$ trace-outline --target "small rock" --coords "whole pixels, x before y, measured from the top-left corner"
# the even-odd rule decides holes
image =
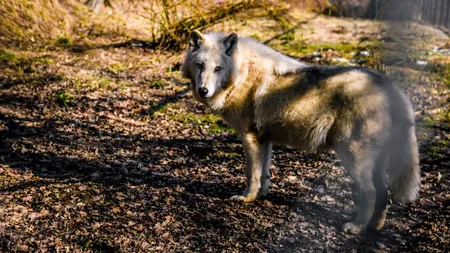
[[[422,66],[426,66],[428,63],[426,61],[418,60],[417,59],[416,64]]]
[[[442,179],[442,175],[439,171],[437,177],[437,182],[438,182]]]
[[[144,241],[141,245],[141,248],[144,249],[148,248],[150,245],[149,243],[145,242]]]
[[[288,176],[288,180],[291,182],[293,182],[297,181],[297,177],[295,176]]]
[[[362,51],[358,54],[365,56],[370,56],[370,52],[368,51]]]
[[[29,247],[26,245],[20,245],[17,247],[18,251],[23,251],[28,252],[29,251]]]

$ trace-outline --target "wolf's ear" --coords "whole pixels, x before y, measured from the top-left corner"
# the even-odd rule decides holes
[[[231,56],[236,49],[237,48],[238,38],[237,34],[233,32],[233,33],[228,36],[228,38],[227,36],[223,42],[225,50],[225,53],[229,56]]]
[[[197,30],[193,30],[190,36],[189,47],[192,51],[196,51],[200,48],[203,43],[205,39],[204,35],[200,32]]]

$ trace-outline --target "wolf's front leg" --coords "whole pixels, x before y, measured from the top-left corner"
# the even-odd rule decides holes
[[[270,180],[271,176],[270,171],[270,167],[272,152],[272,143],[268,142],[263,142],[265,143],[261,144],[262,148],[262,157],[261,157],[263,164],[263,169],[261,177],[261,189],[259,193],[259,197],[263,197],[267,195],[269,190],[270,184]]]
[[[241,134],[241,137],[243,144],[246,161],[246,175],[247,187],[242,195],[233,196],[232,199],[237,199],[246,202],[251,202],[255,200],[259,197],[264,196],[267,194],[270,183],[270,174],[269,170],[271,151],[272,146],[271,143],[265,142],[261,143],[258,139],[255,133],[251,132]]]

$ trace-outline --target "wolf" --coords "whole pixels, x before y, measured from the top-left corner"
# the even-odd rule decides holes
[[[268,194],[271,175],[269,169],[273,144],[284,145],[312,152],[319,150],[333,149],[354,182],[358,197],[356,217],[350,222],[345,223],[342,228],[344,232],[358,234],[366,229],[380,230],[385,223],[388,199],[387,184],[399,202],[413,201],[417,198],[420,187],[420,174],[418,148],[415,132],[414,114],[412,105],[406,96],[393,80],[383,74],[367,68],[348,66],[320,66],[303,63],[281,53],[250,38],[240,37],[234,32],[228,35],[218,32],[204,34],[194,29],[190,36],[189,45],[181,69],[183,76],[190,80],[190,85],[194,97],[217,114],[240,135],[243,144],[246,163],[246,188],[242,195],[232,196],[232,199],[251,202]]]

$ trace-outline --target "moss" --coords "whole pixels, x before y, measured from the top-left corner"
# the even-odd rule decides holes
[[[122,81],[118,83],[118,89],[123,90],[127,89],[129,87],[129,83],[124,81]]]
[[[441,77],[443,81],[447,86],[449,89],[450,87],[450,66],[447,65],[442,71],[441,76]]]
[[[6,11],[12,14],[15,14],[16,12],[14,8],[12,7],[14,6],[7,6],[6,9]]]
[[[124,71],[125,70],[124,66],[120,63],[116,63],[109,65],[107,69],[109,73],[116,75],[117,74]]]
[[[331,43],[317,44],[295,43],[291,43],[293,44],[287,44],[282,46],[289,52],[286,53],[293,53],[308,54],[319,51],[324,51],[330,49],[337,51],[344,52],[350,52],[356,48],[353,44],[349,43],[345,43],[333,44]]]
[[[15,64],[19,62],[19,58],[14,54],[10,52],[3,50],[0,49],[0,62],[2,63],[11,64]]]
[[[185,124],[194,124],[198,125],[202,128],[207,130],[209,132],[214,134],[215,133],[228,132],[232,131],[232,129],[224,124],[220,117],[216,115],[212,114],[207,114],[199,115],[191,113],[185,113],[187,114],[182,114],[179,120]]]
[[[205,114],[201,116],[200,117],[201,121],[208,123],[218,123],[216,122],[221,121],[221,118],[218,116],[214,114]]]
[[[294,41],[295,39],[295,32],[293,31],[289,31],[291,32],[288,32],[282,36],[281,35],[280,40],[287,41]]]
[[[123,87],[124,89],[126,86],[124,82],[122,82],[116,83],[114,80],[108,77],[103,77],[99,78],[98,76],[92,76],[86,75],[88,76],[82,77],[83,78],[78,77],[71,79],[74,84],[74,89],[77,91],[86,91],[107,90],[111,90]]]
[[[168,111],[173,109],[177,109],[177,106],[179,105],[167,103],[162,103],[155,101],[151,104],[150,114],[156,117],[160,117],[165,115],[168,114]],[[178,113],[173,116],[169,116],[170,119],[178,121],[182,118],[179,118],[183,115]]]
[[[0,49],[0,63],[4,63],[4,64],[8,65],[9,68],[16,70],[20,72],[31,73],[35,71],[32,68],[33,60],[28,58],[21,57],[11,52],[4,50]]]
[[[73,98],[67,91],[58,91],[54,93],[53,97],[55,101],[59,106],[67,108],[67,107],[72,106],[74,105],[73,100],[72,102]]]
[[[447,108],[440,110],[435,117],[435,118],[438,123],[438,124],[445,125],[450,125],[450,110]]]
[[[262,40],[260,36],[256,33],[255,33],[250,36],[250,37],[258,41],[261,41]]]
[[[45,64],[50,65],[56,64],[55,63],[52,59],[44,58],[46,57],[42,57],[37,59],[36,58],[36,62]]]
[[[302,58],[312,57],[314,54],[318,54],[322,61],[325,53],[325,55],[329,52],[336,52],[338,55],[325,59],[331,64],[339,64],[348,65],[349,61],[361,65],[373,67],[380,70],[383,70],[383,66],[379,66],[381,61],[378,53],[380,45],[380,42],[376,40],[366,40],[355,43],[344,42],[342,43],[333,43],[311,44],[307,44],[303,42],[282,44],[283,45],[278,45],[278,49],[282,52],[290,55]],[[343,62],[337,61],[330,61],[335,57],[344,58],[348,60]],[[364,52],[366,50],[368,54]]]
[[[60,38],[59,36],[55,42],[55,45],[62,46],[66,46],[71,45],[71,41],[70,38],[69,38],[65,36],[60,36]]]
[[[151,88],[158,89],[163,89],[167,84],[165,80],[161,79],[160,79],[158,80],[157,80],[151,84]]]
[[[112,83],[112,80],[108,78],[104,78],[104,77],[98,80],[98,87],[102,89],[105,89],[111,87]]]
[[[429,126],[433,125],[437,123],[436,120],[435,120],[429,115],[427,115],[423,117],[423,121],[425,122],[425,126]]]
[[[238,152],[230,151],[222,150],[218,150],[218,154],[226,156],[237,157],[242,157],[242,154],[236,153]]]
[[[446,147],[450,147],[450,142],[446,140],[440,140],[439,142],[440,144],[445,146]]]

